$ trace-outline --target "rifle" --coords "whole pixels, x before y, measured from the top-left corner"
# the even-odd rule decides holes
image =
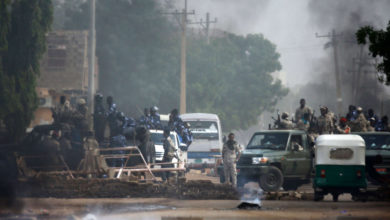
[[[314,114],[315,116],[315,110],[313,110],[313,114],[311,115],[310,124],[312,124],[315,117]]]
[[[278,108],[277,111],[277,116],[278,116],[276,120],[272,115],[271,117],[274,121],[274,128],[279,128],[280,120],[280,114]],[[270,124],[269,127],[271,127]]]

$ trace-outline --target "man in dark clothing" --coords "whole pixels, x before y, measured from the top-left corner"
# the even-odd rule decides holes
[[[162,129],[161,121],[160,120],[160,116],[158,112],[158,107],[156,106],[154,106],[150,108],[150,117],[151,127],[154,129]]]
[[[378,122],[376,127],[375,130],[378,131],[389,131],[388,121],[388,117],[386,116],[387,115],[383,116],[379,122]]]
[[[113,100],[112,96],[108,96],[106,100],[107,104],[106,120],[107,120],[109,126],[110,132],[110,138],[114,137],[114,136],[118,135],[117,130],[117,113],[116,106],[113,102]]]
[[[103,95],[99,93],[95,95],[95,102],[93,120],[94,118],[94,129],[96,138],[98,142],[102,142],[104,139],[104,133],[106,124],[105,111],[103,104]]]
[[[187,150],[188,148],[191,144],[193,140],[193,138],[192,133],[190,129],[190,124],[187,122],[184,123],[183,135],[182,139],[185,144],[187,145]]]
[[[357,113],[356,106],[350,105],[349,106],[349,111],[346,116],[346,119],[349,121],[353,121],[357,118],[358,114]]]
[[[182,134],[184,128],[184,124],[178,113],[178,111],[177,109],[173,109],[169,117],[168,127],[169,127],[171,131],[175,131],[180,137],[181,140],[183,134],[183,132]]]
[[[139,118],[138,123],[139,125],[144,126],[148,129],[152,128],[150,117],[150,113],[148,108],[145,108],[144,111],[144,115],[143,115]]]
[[[164,130],[163,136],[164,134],[164,139],[163,143],[164,151],[163,162],[166,163],[172,163],[173,158],[175,157],[175,153],[176,149],[175,148],[172,140],[170,136],[170,129],[166,128]],[[162,172],[162,179],[164,182],[169,181],[170,173],[170,171],[164,171],[166,172]],[[172,168],[175,166],[172,164],[164,164],[163,163],[162,168]]]

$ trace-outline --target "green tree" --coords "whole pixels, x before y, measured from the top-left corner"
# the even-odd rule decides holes
[[[366,44],[368,38],[369,44],[369,50],[373,57],[380,56],[383,60],[377,66],[377,70],[383,74],[379,76],[379,80],[386,83],[388,85],[390,85],[390,20],[386,30],[376,30],[370,26],[365,26],[359,29],[356,33],[356,37],[359,44]]]
[[[162,14],[164,6],[153,0],[117,0],[115,5],[111,0],[98,0],[96,6],[97,53],[99,64],[99,89],[106,95],[113,95],[121,111],[133,116],[139,115],[144,107],[155,105],[160,107],[161,112],[166,113],[179,106],[180,76],[180,29],[173,18]],[[280,81],[275,81],[270,74],[275,71],[280,70],[279,56],[276,52],[275,46],[261,35],[238,36],[233,34],[226,34],[225,36],[212,40],[209,45],[201,36],[188,36],[187,69],[187,112],[204,112],[217,113],[222,120],[224,130],[228,130],[249,127],[257,122],[257,117],[265,110],[271,110],[279,98],[283,97],[288,91],[280,85]],[[66,29],[88,29],[89,21],[89,7],[87,1],[78,8],[66,14],[71,17],[65,24]]]
[[[179,86],[176,79],[179,75],[179,58],[180,44],[178,40],[178,27],[175,27],[161,11],[161,7],[155,0],[119,0],[114,4],[109,0],[98,0],[96,4],[96,35],[97,41],[96,50],[99,68],[99,89],[105,96],[112,95],[120,110],[134,116],[141,114],[144,106],[158,105],[162,111],[166,112],[178,105],[178,92]],[[78,10],[68,11],[67,15],[72,18],[65,24],[65,28],[72,30],[84,30],[89,28],[89,2],[85,2]]]
[[[23,135],[33,116],[34,111],[38,104],[35,90],[36,84],[36,78],[39,74],[39,62],[41,57],[45,50],[45,35],[49,29],[52,21],[52,5],[50,0],[14,0],[13,2],[3,0],[0,8],[2,15],[5,13],[6,17],[5,27],[0,36],[6,47],[3,46],[2,60],[3,68],[1,75],[0,99],[2,108],[0,115],[6,126],[11,140],[16,140]],[[5,6],[7,12],[3,12]]]
[[[282,87],[280,81],[275,81],[270,74],[275,71],[280,70],[281,66],[278,60],[279,56],[275,49],[275,46],[261,35],[257,34],[251,34],[245,37],[232,34],[212,40],[211,44],[207,45],[204,40],[191,39],[190,50],[188,57],[189,93],[188,91],[189,110],[193,112],[206,112],[217,113],[220,117],[223,124],[223,129],[227,131],[240,128],[244,129],[257,123],[257,118],[263,111],[267,110],[271,111],[279,99],[286,95],[288,90]]]

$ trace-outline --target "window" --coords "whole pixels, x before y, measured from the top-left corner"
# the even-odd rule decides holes
[[[251,139],[247,147],[247,149],[264,149],[281,150],[285,150],[289,134],[287,133],[256,133]]]
[[[353,156],[353,151],[349,148],[332,148],[330,151],[330,158],[333,159],[346,159],[344,160],[351,159]]]
[[[302,151],[304,150],[303,146],[302,135],[292,135],[291,138],[290,142],[290,146],[289,150],[293,150],[295,145],[299,146],[298,147],[298,151]]]
[[[190,129],[193,135],[193,139],[197,139],[218,140],[219,136],[218,127],[216,122],[208,121],[188,121],[189,124],[190,122],[191,127]]]

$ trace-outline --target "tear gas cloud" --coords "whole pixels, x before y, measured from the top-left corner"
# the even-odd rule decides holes
[[[390,2],[385,0],[366,1],[362,0],[347,0],[343,1],[333,0],[324,1],[308,0],[293,1],[281,0],[245,0],[241,1],[229,0],[204,0],[200,1],[188,0],[188,10],[195,10],[196,16],[189,16],[190,20],[205,20],[205,14],[209,11],[211,19],[217,18],[219,22],[211,25],[211,34],[215,28],[238,34],[261,33],[277,46],[277,50],[281,55],[280,61],[282,65],[282,69],[278,75],[290,90],[290,94],[280,102],[276,108],[293,113],[298,106],[299,99],[302,97],[306,98],[308,104],[319,113],[318,105],[327,105],[329,109],[341,115],[346,114],[348,105],[352,104],[363,107],[364,109],[373,108],[377,114],[382,115],[386,114],[390,108],[390,104],[386,97],[390,89],[378,82],[374,65],[376,61],[369,56],[367,46],[361,50],[361,46],[356,44],[355,33],[361,26],[370,25],[381,29],[385,28],[390,18]],[[315,35],[328,35],[333,29],[339,34],[337,50],[343,102],[342,112],[337,112],[337,102],[335,80],[335,71],[333,47],[323,48],[332,38],[319,38]],[[272,121],[270,112],[261,115],[260,124],[251,128],[246,132],[238,131],[237,139],[242,143],[246,143],[250,136],[249,133],[260,128],[266,129]],[[172,0],[176,8],[182,9],[184,5],[184,0]]]
[[[242,1],[228,0],[212,0],[194,1],[188,0],[188,10],[195,10],[196,16],[189,16],[189,20],[205,20],[205,14],[209,11],[211,19],[218,18],[218,22],[210,27],[238,34],[261,33],[272,42],[277,45],[277,50],[281,55],[282,70],[280,74],[288,87],[298,96],[302,94],[315,109],[320,105],[328,105],[336,112],[335,81],[333,47],[324,49],[324,45],[332,40],[328,38],[317,38],[316,35],[328,35],[333,29],[339,34],[338,41],[338,58],[343,100],[343,111],[350,104],[360,105],[366,108],[374,108],[378,113],[386,111],[386,100],[382,100],[382,96],[386,94],[387,88],[378,82],[374,66],[375,60],[369,57],[367,47],[360,52],[360,46],[356,44],[355,33],[358,28],[365,25],[372,25],[377,28],[384,28],[390,18],[390,2],[385,0],[366,1],[362,0],[352,0],[340,1],[336,0],[324,1],[307,0],[297,1],[275,0],[246,0]],[[175,8],[182,9],[185,1],[173,0]],[[358,77],[359,55],[361,55],[361,61],[366,63],[360,67],[360,77]],[[294,102],[295,108],[299,99]]]

